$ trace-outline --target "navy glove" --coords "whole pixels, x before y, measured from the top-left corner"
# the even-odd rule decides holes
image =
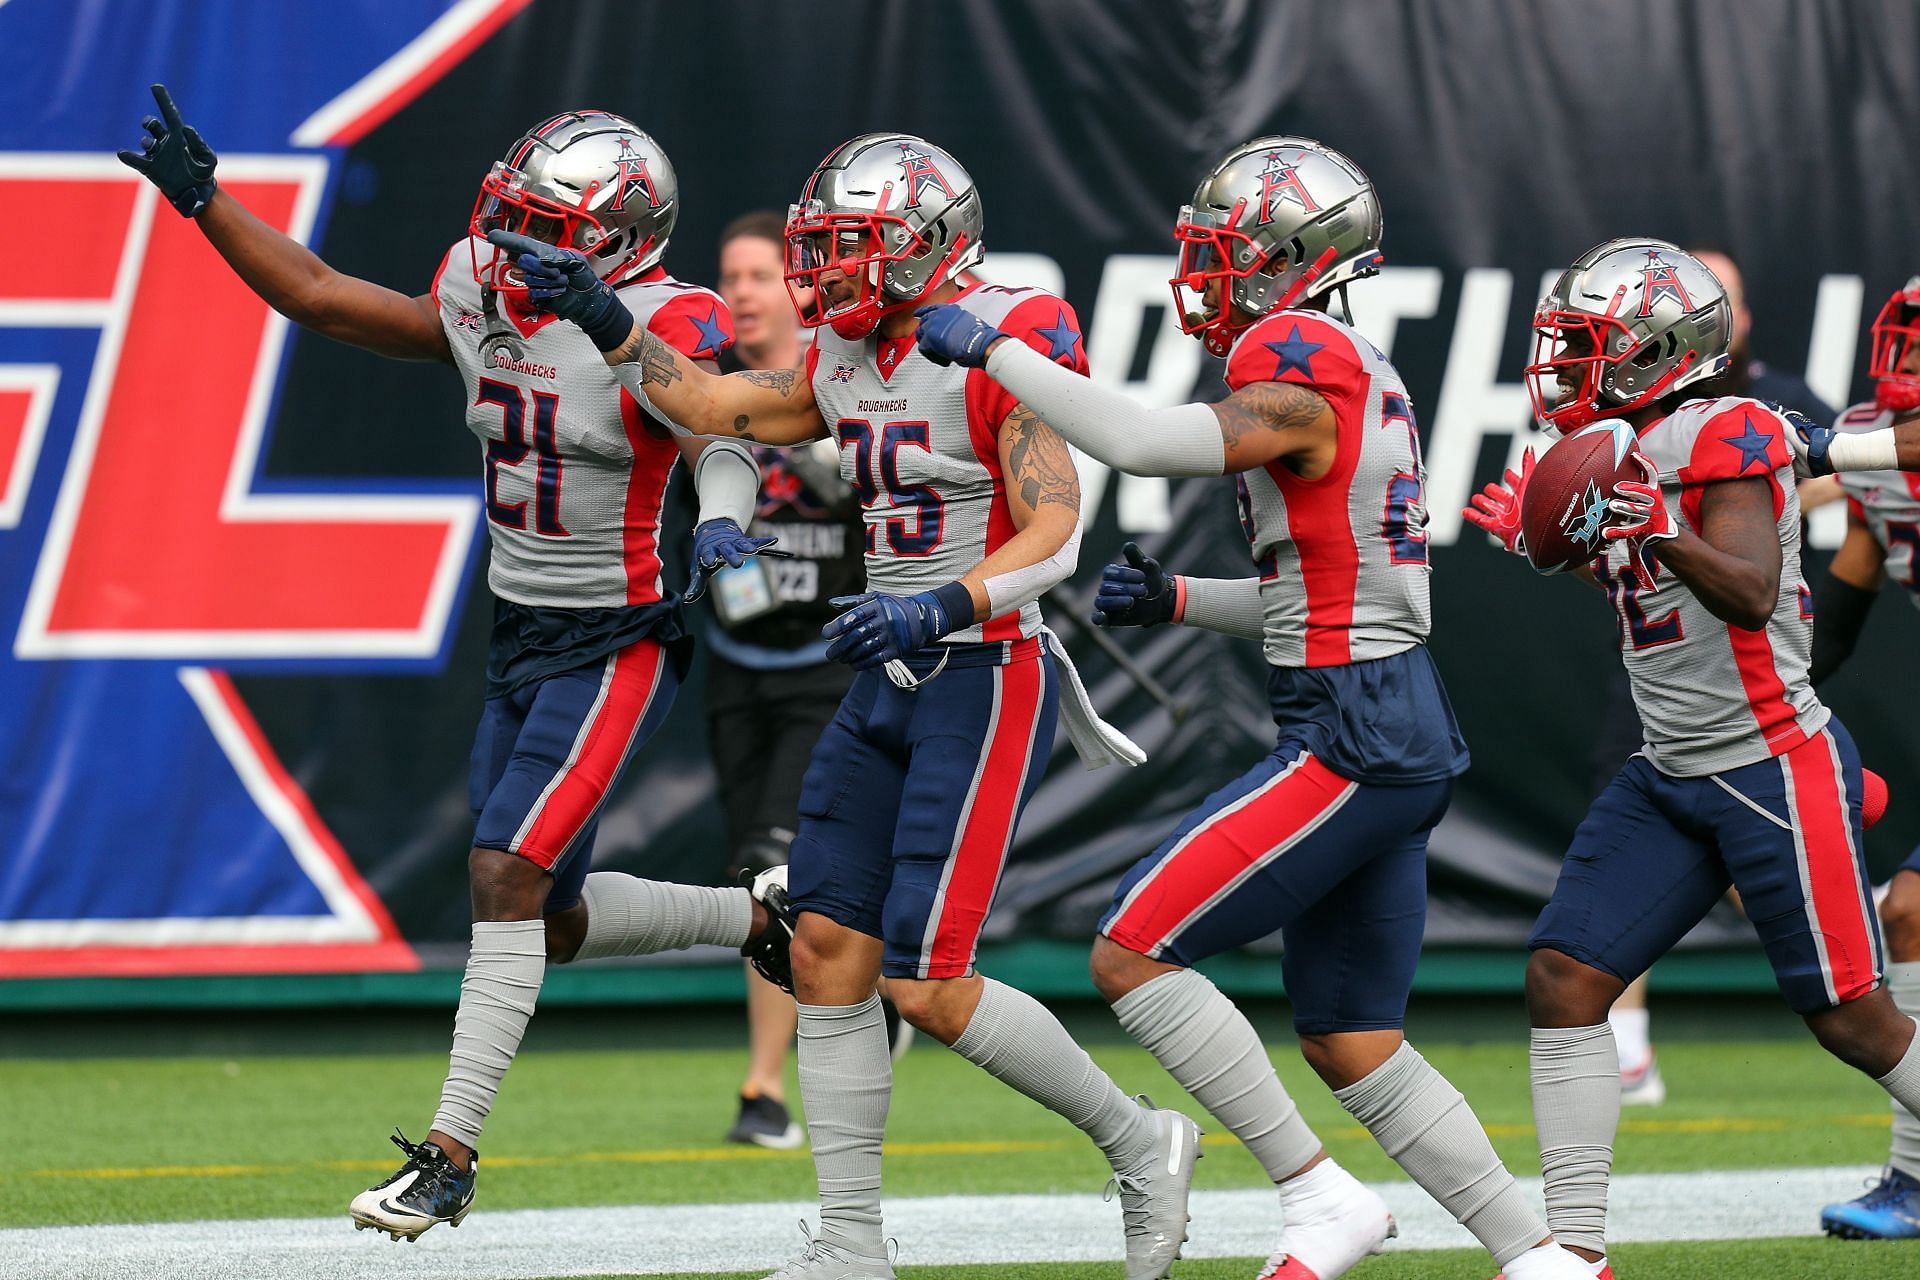
[[[918,308],[914,314],[918,317],[917,344],[922,355],[937,365],[945,366],[956,363],[969,368],[984,367],[988,347],[997,339],[1009,336],[956,304],[944,303]]]
[[[1837,433],[1830,428],[1819,426],[1801,412],[1775,405],[1794,432],[1788,443],[1805,463],[1808,471],[1813,477],[1834,474],[1834,468],[1828,456],[1830,447]]]
[[[144,117],[140,152],[120,150],[117,158],[153,183],[181,216],[194,217],[211,201],[217,185],[213,176],[218,158],[193,127],[186,125],[166,86],[156,83],[150,87],[161,115]]]
[[[583,255],[573,250],[559,248],[527,236],[496,229],[487,233],[489,242],[515,256],[533,306],[575,323],[603,353],[619,347],[630,335],[634,326],[633,317],[611,286],[599,278]]]
[[[1159,562],[1141,552],[1137,544],[1129,542],[1122,548],[1127,564],[1110,563],[1103,568],[1091,621],[1098,626],[1153,626],[1172,621],[1177,599],[1172,576],[1165,574]]]
[[[694,531],[693,565],[684,597],[685,602],[692,603],[701,597],[707,585],[707,574],[719,568],[723,563],[730,568],[739,568],[747,557],[765,552],[777,542],[776,537],[751,537],[745,534],[731,517],[720,517],[700,523]]]
[[[908,597],[871,593],[833,598],[830,603],[846,610],[823,626],[822,636],[831,642],[826,653],[830,660],[848,663],[858,670],[867,670],[916,652],[944,635],[972,624],[973,603],[964,585],[956,582]]]

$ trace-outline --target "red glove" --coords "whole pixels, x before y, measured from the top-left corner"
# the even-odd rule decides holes
[[[1463,510],[1463,517],[1497,540],[1507,552],[1525,555],[1521,534],[1521,512],[1525,489],[1535,462],[1534,452],[1529,447],[1523,454],[1520,471],[1506,470],[1503,483],[1490,483],[1471,500],[1471,505]]]
[[[1603,531],[1607,540],[1628,540],[1629,566],[1644,590],[1656,590],[1653,573],[1647,563],[1646,548],[1653,542],[1677,537],[1678,527],[1664,501],[1659,483],[1657,466],[1643,454],[1636,451],[1631,456],[1645,476],[1644,482],[1617,481],[1608,505],[1616,521]]]

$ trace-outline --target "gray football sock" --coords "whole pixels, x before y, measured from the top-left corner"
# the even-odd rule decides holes
[[[711,888],[648,880],[617,872],[597,872],[587,875],[581,895],[588,912],[587,929],[576,958],[583,959],[673,951],[704,943],[740,948],[746,944],[752,923],[752,902],[748,890],[741,887]]]
[[[1608,1187],[1621,1103],[1618,1057],[1609,1023],[1577,1028],[1535,1028],[1531,1033],[1530,1053],[1533,1106],[1544,1181],[1547,1224],[1558,1242],[1598,1252],[1605,1250]]]
[[[1141,1108],[1127,1097],[1072,1038],[1051,1012],[1028,994],[984,977],[979,1002],[965,1029],[951,1047],[954,1051],[1016,1090],[1058,1114],[1088,1134],[1117,1170],[1128,1169],[1152,1148],[1155,1136]]]
[[[432,1127],[475,1149],[501,1082],[516,1053],[534,1008],[543,981],[546,958],[544,923],[539,920],[475,923],[472,927],[472,942],[456,1014],[449,1069]]]
[[[1892,1071],[1877,1078],[1877,1082],[1890,1094],[1897,1104],[1911,1113],[1920,1113],[1920,1019],[1915,1019],[1915,1035],[1902,1058]],[[1908,1166],[1900,1163],[1897,1147],[1894,1163],[1905,1171],[1910,1171]],[[1895,1137],[1899,1141],[1899,1130],[1896,1126]]]
[[[1335,1091],[1335,1098],[1370,1131],[1390,1156],[1488,1249],[1501,1266],[1546,1238],[1548,1231],[1497,1157],[1485,1132],[1461,1094],[1404,1041],[1385,1063],[1356,1084]]]
[[[798,1074],[816,1170],[820,1199],[820,1238],[865,1257],[885,1257],[880,1202],[882,1143],[891,1093],[891,1060],[880,1001],[877,994],[854,1006],[798,1005]]]
[[[1889,1164],[1911,1178],[1920,1179],[1920,1119],[1915,1112],[1896,1100],[1893,1104],[1892,1142]],[[1886,971],[1887,986],[1898,1009],[1912,1017],[1920,1018],[1920,961],[1888,964]]]
[[[1243,1014],[1206,977],[1190,969],[1180,969],[1152,979],[1115,1001],[1112,1007],[1125,1031],[1155,1056],[1167,1072],[1248,1148],[1276,1183],[1296,1173],[1321,1150],[1321,1144],[1278,1079],[1263,1044]]]

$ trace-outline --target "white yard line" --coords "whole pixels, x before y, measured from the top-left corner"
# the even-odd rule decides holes
[[[333,1219],[279,1219],[0,1230],[0,1276],[62,1280],[524,1280],[531,1277],[771,1270],[801,1244],[796,1222],[811,1217],[811,1206],[799,1203],[716,1204],[487,1212],[484,1202],[460,1230],[436,1227],[413,1246],[352,1229],[344,1211]],[[1875,1169],[1863,1166],[1629,1175],[1616,1179],[1611,1199],[1616,1240],[1659,1241],[1815,1234],[1821,1205],[1853,1196]],[[900,1198],[887,1204],[887,1226],[905,1265],[1039,1261],[1118,1261],[1121,1246],[1118,1207],[1088,1194]],[[1270,1190],[1196,1192],[1187,1257],[1265,1256],[1273,1247],[1277,1200]],[[1374,1184],[1394,1208],[1402,1228],[1395,1249],[1467,1247],[1474,1241],[1411,1183]]]

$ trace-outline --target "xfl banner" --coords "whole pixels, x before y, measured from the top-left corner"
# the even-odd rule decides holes
[[[635,118],[673,157],[685,208],[666,264],[685,280],[712,282],[718,229],[741,212],[785,207],[818,157],[847,136],[881,127],[925,133],[968,164],[985,201],[990,277],[1057,288],[1079,309],[1095,377],[1162,404],[1218,394],[1218,368],[1168,315],[1172,216],[1218,151],[1257,133],[1307,133],[1343,149],[1374,176],[1386,211],[1387,271],[1351,291],[1356,321],[1403,369],[1426,446],[1437,653],[1476,759],[1435,842],[1433,943],[1517,941],[1552,882],[1559,851],[1606,768],[1616,642],[1604,602],[1566,581],[1542,582],[1462,529],[1459,507],[1532,439],[1519,374],[1540,282],[1593,242],[1628,233],[1725,248],[1745,265],[1756,351],[1837,405],[1865,395],[1863,326],[1886,293],[1920,268],[1908,226],[1920,200],[1920,91],[1879,49],[1920,47],[1920,13],[1901,3],[1704,0],[1545,8],[1522,0],[1266,5],[1110,0],[838,4],[834,21],[778,0],[702,5],[641,0],[0,0],[0,633],[0,975],[300,971],[413,967],[466,937],[466,756],[479,707],[488,615],[480,464],[449,370],[397,364],[289,330],[113,152],[133,141],[161,81],[220,155],[219,180],[257,215],[345,271],[417,295],[465,225],[481,176],[524,127],[561,109],[597,106]],[[1251,572],[1228,484],[1121,479],[1088,462],[1083,569],[1048,605],[1103,707],[1152,753],[1142,770],[1085,772],[1063,743],[1023,826],[996,931],[1084,938],[1120,873],[1201,797],[1257,759],[1269,737],[1257,647],[1175,628],[1117,638],[1170,695],[1158,700],[1066,623],[1126,537],[1183,571],[1230,577]],[[670,720],[607,808],[595,862],[681,879],[714,880],[723,864],[697,668]],[[1920,741],[1908,679],[1916,619],[1898,602],[1879,609],[1849,667],[1825,691],[1895,795],[1873,851],[1884,866],[1920,834]],[[1698,940],[1739,940],[1738,921],[1716,921]],[[1824,513],[1814,541],[1834,545],[1837,517]]]

